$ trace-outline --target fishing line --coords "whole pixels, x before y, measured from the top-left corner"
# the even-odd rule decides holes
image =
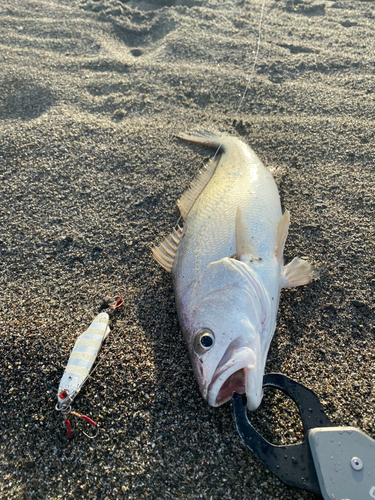
[[[237,108],[235,114],[233,121],[234,123],[237,119],[238,115],[245,100],[246,96],[251,84],[254,75],[259,53],[261,40],[261,32],[264,14],[265,4],[266,0],[263,0],[262,3],[260,16],[258,30],[258,35],[257,46],[255,55],[252,68],[250,74],[247,78],[247,84],[244,91]],[[249,50],[247,48],[247,53]]]
[[[108,346],[107,350],[100,356],[100,358],[86,378],[82,384],[81,388],[89,378],[92,378],[94,373],[102,362],[103,362],[110,353],[111,350],[114,346],[121,333],[123,333],[126,327],[122,327],[124,328],[120,329],[112,340],[112,344]]]
[[[260,49],[261,39],[261,33],[264,15],[265,6],[266,0],[262,0],[261,10],[259,19],[258,30],[257,43],[256,50],[252,67],[249,76],[246,78],[247,82],[245,89],[241,97],[238,105],[235,111],[233,120],[231,124],[225,133],[229,133],[231,129],[237,121],[239,113],[242,107],[253,79],[254,75],[256,71],[256,66],[258,59]],[[214,154],[212,160],[215,161],[216,157],[220,150],[220,147],[218,147]],[[174,227],[176,229],[182,219],[181,215],[180,215]],[[248,46],[246,53],[246,60],[248,57],[249,50],[250,50]],[[197,176],[196,172],[195,179]]]
[[[240,99],[238,106],[235,111],[233,120],[231,125],[227,129],[226,133],[229,133],[231,129],[237,121],[239,113],[245,100],[253,78],[256,70],[256,66],[260,49],[261,37],[261,32],[264,14],[266,0],[262,0],[262,3],[260,15],[258,27],[258,34],[256,50],[252,67],[249,76],[246,78],[247,82],[245,89]],[[220,149],[220,146],[215,152],[213,159],[214,161]],[[249,48],[247,48],[246,59],[248,58]]]

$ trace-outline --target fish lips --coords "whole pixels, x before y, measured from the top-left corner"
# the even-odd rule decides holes
[[[247,406],[250,411],[255,410],[260,404],[262,397],[262,384],[259,389],[257,367],[257,358],[253,349],[247,346],[242,346],[235,350],[227,361],[219,364],[215,371],[207,390],[207,400],[210,406],[216,407],[221,405],[231,399],[234,392],[247,395]]]

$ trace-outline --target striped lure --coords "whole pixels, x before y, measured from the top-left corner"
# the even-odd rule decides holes
[[[72,351],[59,386],[57,397],[58,399],[58,408],[63,410],[69,406],[78,393],[88,377],[103,342],[110,332],[109,323],[109,316],[107,312],[98,314],[94,320],[86,331],[78,337]]]

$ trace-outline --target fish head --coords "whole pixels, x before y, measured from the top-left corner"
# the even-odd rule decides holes
[[[233,393],[246,394],[248,410],[255,410],[260,404],[263,394],[262,386],[265,362],[269,343],[264,342],[269,326],[269,310],[266,293],[256,276],[247,265],[233,259],[226,258],[208,265],[199,283],[195,283],[184,298],[183,313],[180,317],[195,374],[203,396],[211,406],[219,406],[232,398]]]

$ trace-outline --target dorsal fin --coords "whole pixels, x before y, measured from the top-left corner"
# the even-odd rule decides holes
[[[195,202],[211,178],[214,172],[219,161],[219,159],[215,160],[216,161],[211,160],[207,163],[199,173],[197,178],[193,180],[189,188],[185,191],[181,197],[177,202],[178,207],[182,216],[183,220],[186,220],[187,216]]]
[[[290,221],[290,212],[286,209],[280,220],[277,227],[277,241],[276,245],[275,254],[277,261],[282,263],[283,253],[284,248],[288,232]]]
[[[179,225],[176,230],[175,230],[163,240],[158,247],[154,247],[151,249],[155,259],[167,272],[171,273],[173,263],[176,253],[183,231],[183,230]]]

